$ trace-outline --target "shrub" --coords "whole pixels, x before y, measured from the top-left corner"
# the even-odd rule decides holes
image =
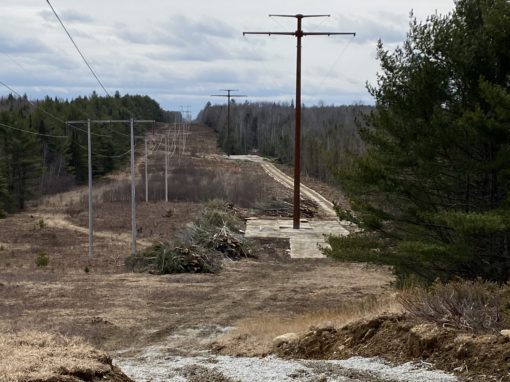
[[[37,267],[45,267],[48,265],[49,261],[49,257],[45,252],[41,251],[39,252],[38,252],[35,259],[35,263]]]
[[[42,218],[38,220],[37,223],[34,224],[34,228],[35,230],[39,230],[44,229],[47,225],[45,221]]]
[[[430,288],[415,287],[410,288],[399,295],[399,299],[405,309],[414,317],[442,325],[470,331],[496,331],[508,324],[508,313],[510,298],[510,289],[507,285],[503,286],[493,282],[483,281],[463,281],[459,280],[445,284],[436,281]]]
[[[167,242],[160,242],[154,244],[143,252],[127,259],[126,264],[129,268],[135,271],[162,274],[185,273],[212,273],[217,271],[221,266],[219,256],[212,254],[208,254],[200,248],[192,246],[188,247],[176,247]]]
[[[235,215],[231,207],[223,202],[217,200],[209,203],[207,207],[203,210],[197,221],[191,226],[181,231],[178,236],[182,242],[222,253],[227,257],[234,260],[250,256],[249,241],[242,235],[241,230],[243,223],[241,219]]]
[[[243,223],[241,219],[235,215],[231,207],[220,201],[213,201],[203,210],[200,216],[192,226],[182,230],[178,234],[178,242],[174,244],[167,242],[157,242],[143,252],[129,257],[126,261],[126,266],[134,271],[162,274],[181,273],[212,273],[221,270],[221,260],[225,257],[235,260],[250,256],[249,243],[240,232]]]

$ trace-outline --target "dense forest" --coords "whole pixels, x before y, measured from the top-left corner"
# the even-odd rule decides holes
[[[27,200],[42,194],[60,192],[76,184],[84,183],[87,178],[87,125],[68,125],[64,122],[69,120],[102,119],[113,119],[122,120],[132,118],[154,120],[164,122],[173,122],[176,114],[162,110],[158,103],[147,96],[131,95],[121,96],[117,91],[114,97],[100,97],[94,93],[89,97],[79,97],[71,101],[48,98],[43,100],[31,101],[25,96],[21,98],[11,95],[0,99],[0,214],[23,209]],[[129,158],[130,143],[128,126],[122,124],[98,125],[94,124],[91,128],[92,132],[92,158],[93,176],[98,177],[118,168]],[[152,126],[141,125],[135,126],[136,134],[141,134]]]
[[[406,41],[394,51],[386,50],[381,42],[378,48],[378,56],[382,69],[375,84],[368,88],[376,100],[376,108],[370,116],[370,129],[362,129],[362,137],[367,146],[364,153],[356,158],[352,166],[342,171],[342,183],[349,192],[356,212],[344,211],[344,217],[354,221],[364,229],[348,237],[332,240],[332,255],[346,261],[367,261],[392,266],[403,280],[409,277],[425,280],[481,277],[502,282],[510,281],[510,19],[510,3],[505,0],[460,0],[455,3],[455,11],[446,15],[431,15],[424,23],[412,18]]]
[[[292,165],[294,154],[294,106],[287,104],[265,103],[247,103],[238,104],[231,100],[231,113],[229,138],[227,142],[227,105],[211,105],[209,102],[199,114],[198,120],[218,132],[220,144],[225,151],[235,154],[246,154],[252,152],[257,152],[264,156],[275,158],[282,163]],[[302,167],[304,173],[325,181],[334,181],[334,173],[332,169],[340,164],[345,165],[350,159],[349,153],[362,153],[363,145],[357,130],[357,121],[361,121],[372,110],[370,106],[353,105],[355,106],[327,106],[303,107],[302,118]]]

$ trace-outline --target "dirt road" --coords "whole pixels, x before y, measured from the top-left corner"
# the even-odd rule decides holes
[[[281,171],[271,163],[260,156],[252,155],[232,155],[229,157],[233,160],[244,160],[259,163],[266,173],[276,181],[281,184],[286,188],[293,189],[294,185],[294,180]],[[306,197],[318,204],[322,211],[325,219],[331,219],[336,220],[337,218],[333,203],[314,190],[301,183],[300,187],[301,191],[301,195]]]

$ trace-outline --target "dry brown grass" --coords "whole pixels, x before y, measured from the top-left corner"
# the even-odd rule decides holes
[[[267,355],[272,348],[273,338],[288,333],[304,334],[313,328],[333,327],[338,329],[352,322],[362,319],[369,319],[385,313],[402,313],[402,307],[394,295],[390,296],[371,296],[355,301],[349,301],[333,308],[307,312],[291,316],[283,316],[279,315],[249,318],[237,322],[235,329],[227,335],[217,341],[216,347],[225,353],[230,354],[248,356]]]
[[[435,323],[445,327],[451,327],[463,330],[479,332],[496,332],[508,325],[508,314],[510,303],[510,285],[499,285],[493,282],[479,280],[471,281],[458,280],[445,284],[437,282],[428,288],[418,287],[413,287],[401,292],[399,296],[399,300],[412,317],[429,322]]]
[[[58,376],[83,376],[87,375],[96,376],[104,375],[111,371],[110,359],[106,353],[97,350],[77,338],[71,338],[33,331],[26,331],[16,334],[0,334],[0,381],[8,382],[13,381],[46,380]]]

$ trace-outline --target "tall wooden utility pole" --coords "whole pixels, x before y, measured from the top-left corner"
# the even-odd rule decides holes
[[[314,17],[330,17],[330,15],[307,15],[297,14],[295,15],[269,15],[269,17],[285,17],[297,19],[297,30],[294,32],[243,32],[243,35],[249,35],[253,34],[264,35],[278,35],[295,36],[297,39],[297,54],[296,77],[296,94],[295,117],[295,137],[294,160],[294,192],[293,229],[300,229],[300,196],[301,150],[301,62],[301,52],[302,48],[301,41],[303,36],[315,36],[324,35],[328,36],[335,35],[356,35],[355,33],[347,32],[303,32],[302,27],[302,19]]]
[[[239,90],[231,89],[223,89],[219,91],[223,91],[227,92],[227,94],[217,95],[210,95],[213,97],[227,97],[228,101],[227,108],[227,154],[229,158],[231,153],[230,136],[230,104],[231,98],[240,97],[248,97],[245,95],[234,95],[230,93]]]

